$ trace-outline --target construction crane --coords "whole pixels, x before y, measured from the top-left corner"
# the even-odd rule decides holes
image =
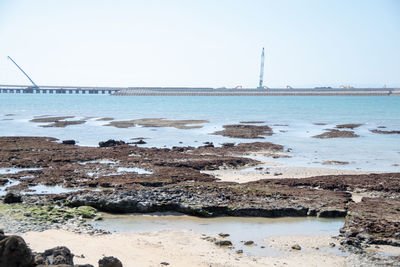
[[[8,56],[8,60],[9,58],[18,68],[29,80],[29,81],[34,85],[29,88],[38,88],[38,86],[36,84],[25,72],[10,56]]]
[[[258,89],[264,89],[263,85],[264,69],[264,56],[265,58],[264,51],[264,46],[262,49],[261,59],[260,74],[259,84]]]

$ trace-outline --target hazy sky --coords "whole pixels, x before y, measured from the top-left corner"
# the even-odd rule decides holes
[[[182,86],[233,87],[239,85],[246,87],[257,87],[258,81],[261,49],[265,46],[266,56],[264,85],[271,87],[305,87],[350,85],[360,87],[400,86],[400,0],[277,0],[273,1],[263,0],[108,0],[0,0],[0,84],[28,84],[27,80],[6,57],[11,56],[40,85],[149,86]]]

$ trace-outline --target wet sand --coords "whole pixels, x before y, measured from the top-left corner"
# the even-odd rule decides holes
[[[277,257],[259,257],[237,254],[234,250],[219,247],[203,238],[202,234],[189,231],[163,231],[146,233],[102,235],[94,236],[72,233],[60,230],[51,230],[43,232],[31,232],[21,235],[34,251],[43,251],[48,248],[63,245],[67,246],[76,255],[84,255],[84,258],[74,257],[75,264],[81,264],[90,263],[97,267],[97,261],[104,256],[114,256],[120,259],[125,266],[160,266],[160,262],[166,262],[173,266],[322,266],[346,266],[346,258],[321,250],[299,251],[288,251]],[[326,242],[330,237],[313,236],[312,240],[321,244]],[[287,240],[276,239],[274,246],[281,247]],[[291,237],[293,241],[303,245],[302,238]],[[306,237],[309,241],[312,237]]]

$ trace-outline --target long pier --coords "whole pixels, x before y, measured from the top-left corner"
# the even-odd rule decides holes
[[[39,94],[107,94],[111,95],[121,90],[127,88],[113,87],[92,87],[70,86],[40,86],[36,87],[23,85],[0,85],[0,93],[16,93]]]
[[[375,96],[379,95],[386,96],[400,96],[400,88],[352,88],[348,89],[340,88],[304,88],[288,89],[278,88],[266,89],[244,88],[239,89],[227,88],[203,88],[181,87],[93,87],[71,86],[39,86],[35,87],[23,85],[0,85],[0,93],[51,94],[99,94],[121,96],[286,96],[304,96],[323,95],[327,96],[350,95],[356,95]]]

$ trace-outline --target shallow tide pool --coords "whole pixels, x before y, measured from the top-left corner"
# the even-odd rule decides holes
[[[266,255],[280,255],[282,252],[273,249],[264,244],[263,240],[269,237],[290,235],[337,236],[344,223],[344,219],[330,219],[311,217],[294,217],[272,218],[244,217],[231,217],[201,218],[185,215],[178,213],[152,213],[150,214],[112,215],[108,214],[104,214],[104,220],[91,222],[93,227],[107,230],[113,233],[133,233],[148,232],[168,230],[188,230],[197,232],[209,236],[216,236],[220,233],[226,233],[231,235],[225,239],[232,241],[235,250],[242,249],[245,254],[261,256]],[[256,246],[245,246],[243,241],[253,240]],[[338,254],[343,253],[336,248],[331,248],[331,253]]]

